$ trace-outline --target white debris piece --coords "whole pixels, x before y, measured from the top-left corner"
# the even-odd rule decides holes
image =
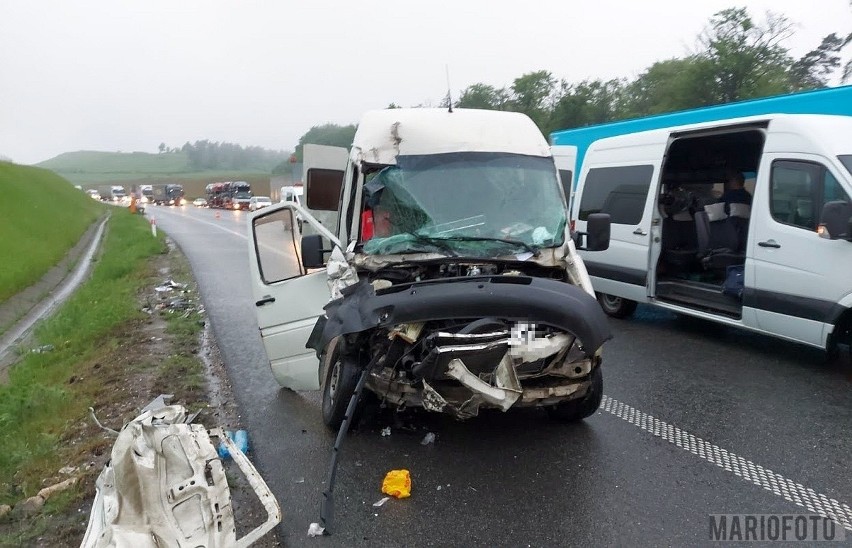
[[[311,523],[309,527],[307,535],[310,537],[320,536],[324,534],[325,528],[320,526],[319,523]]]
[[[386,427],[381,430],[381,436],[384,437],[389,437],[391,434],[391,429],[390,427]]]
[[[386,503],[390,498],[391,497],[383,497],[383,498],[374,503],[373,504],[374,507],[380,507]]]
[[[422,441],[421,440],[421,445],[425,445],[424,446],[435,442],[436,436],[433,432],[428,432],[424,437]]]
[[[111,546],[155,547],[164,546],[247,547],[271,530],[281,519],[280,507],[266,484],[252,465],[220,428],[206,429],[202,424],[187,424],[186,408],[178,405],[162,405],[166,398],[156,399],[136,418],[121,429],[112,449],[110,461],[106,464],[96,483],[97,490],[82,548],[105,548]],[[234,460],[266,510],[267,519],[243,537],[236,538],[230,492],[224,470],[210,436],[218,438],[226,444]],[[54,490],[76,479],[72,478],[43,491]]]

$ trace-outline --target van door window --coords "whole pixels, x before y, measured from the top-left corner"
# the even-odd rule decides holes
[[[776,221],[808,230],[816,230],[821,209],[825,202],[840,200],[849,201],[849,198],[835,177],[821,164],[803,161],[777,161],[772,164],[770,199],[770,207],[772,216]]]
[[[579,220],[587,220],[591,213],[609,213],[612,224],[624,224],[631,225],[638,224],[641,220],[653,173],[653,165],[640,165],[590,169],[585,180],[579,212]]]
[[[254,238],[256,242],[257,258],[262,281],[266,284],[271,284],[303,275],[302,263],[297,248],[297,237],[294,228],[293,212],[289,209],[282,209],[258,218],[253,221]]]

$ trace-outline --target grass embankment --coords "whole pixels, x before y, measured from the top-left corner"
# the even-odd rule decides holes
[[[105,206],[96,202],[70,184],[67,180],[48,170],[0,162],[0,188],[3,192],[3,197],[0,201],[0,285],[0,303],[39,280],[46,272],[62,259],[69,249],[75,245],[86,230],[105,210]]]
[[[198,311],[143,312],[146,303],[155,309],[157,297],[151,288],[162,283],[164,266],[175,280],[188,279],[190,270],[184,262],[177,273],[163,237],[152,238],[146,218],[129,214],[126,209],[118,208],[110,218],[100,254],[89,280],[35,331],[32,346],[51,345],[52,351],[41,353],[26,352],[11,369],[7,383],[0,386],[0,503],[15,506],[12,512],[0,520],[0,545],[30,545],[38,535],[49,539],[49,545],[71,545],[79,543],[87,517],[73,509],[94,496],[94,481],[114,441],[93,425],[87,409],[91,406],[98,410],[100,420],[115,428],[135,416],[144,404],[162,391],[176,394],[176,401],[192,407],[204,400],[204,368],[196,356],[202,322]],[[68,465],[79,467],[77,486],[48,499],[44,507],[34,515],[22,514],[16,505],[45,487],[67,478],[58,471]],[[51,222],[42,216],[40,222]]]

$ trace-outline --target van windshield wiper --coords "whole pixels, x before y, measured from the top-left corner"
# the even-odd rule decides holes
[[[452,257],[459,257],[458,253],[455,252],[450,245],[446,243],[445,238],[436,238],[413,232],[408,232],[405,234],[412,236],[416,242],[426,245],[429,245],[437,248],[446,253]]]
[[[495,237],[458,235],[439,237],[427,236],[416,234],[414,235],[416,236],[428,239],[430,241],[491,241],[500,242],[524,248],[527,251],[534,255],[538,255],[540,251],[538,247],[531,245],[519,240]]]

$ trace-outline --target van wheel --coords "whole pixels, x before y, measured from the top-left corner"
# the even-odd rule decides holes
[[[322,406],[322,413],[324,424],[334,431],[338,431],[345,417],[345,413],[358,382],[360,370],[352,358],[338,355],[336,347],[331,356],[323,387]]]
[[[603,392],[603,384],[601,366],[596,366],[591,373],[591,384],[586,395],[579,399],[568,401],[545,408],[551,418],[560,422],[575,422],[593,415],[599,407],[602,400]]]
[[[603,293],[597,293],[597,299],[601,307],[606,314],[615,318],[625,318],[631,316],[635,311],[637,307],[637,302]]]

